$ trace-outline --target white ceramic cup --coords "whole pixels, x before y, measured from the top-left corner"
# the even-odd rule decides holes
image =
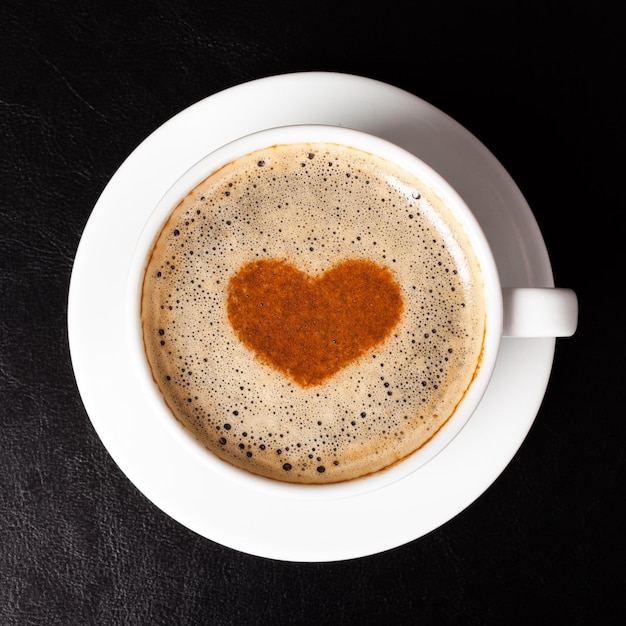
[[[463,199],[443,177],[415,155],[387,141],[363,132],[341,127],[317,125],[295,125],[268,129],[239,138],[213,151],[182,175],[168,190],[149,217],[138,241],[128,281],[127,327],[137,380],[149,400],[156,427],[168,429],[173,446],[183,446],[188,453],[199,456],[220,479],[238,481],[251,489],[264,490],[289,498],[302,498],[306,499],[348,497],[383,487],[417,470],[443,450],[465,425],[478,406],[494,371],[502,337],[570,337],[576,330],[578,315],[577,297],[572,290],[559,288],[502,287],[489,243],[472,212]],[[454,413],[434,437],[407,458],[384,470],[365,477],[327,485],[300,485],[264,478],[235,467],[220,459],[201,445],[174,417],[165,403],[150,371],[143,344],[140,314],[141,290],[148,252],[168,216],[185,196],[212,173],[238,157],[272,145],[308,142],[333,143],[353,147],[382,157],[400,166],[415,176],[441,198],[465,230],[481,267],[486,305],[486,328],[481,365],[469,389]]]

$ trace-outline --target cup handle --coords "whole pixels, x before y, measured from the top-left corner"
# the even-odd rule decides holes
[[[569,337],[575,333],[578,321],[578,302],[576,294],[570,289],[562,288],[503,288],[503,337]]]

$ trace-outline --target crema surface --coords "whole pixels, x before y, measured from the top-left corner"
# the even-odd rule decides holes
[[[210,176],[174,208],[151,249],[144,277],[141,314],[146,355],[155,380],[174,416],[212,453],[240,468],[271,478],[295,483],[330,483],[352,479],[384,469],[411,454],[437,433],[461,401],[479,366],[485,329],[485,312],[480,271],[465,235],[444,206],[417,180],[391,163],[355,149],[331,144],[278,145],[241,157]],[[388,306],[349,328],[352,313],[360,315],[378,293],[377,307]],[[385,326],[367,339],[368,326],[385,317]],[[335,364],[332,368],[315,367],[326,357]],[[295,313],[300,297],[303,323]],[[350,342],[340,359],[332,355]],[[374,284],[368,297],[362,293]],[[307,338],[309,330],[320,337]]]

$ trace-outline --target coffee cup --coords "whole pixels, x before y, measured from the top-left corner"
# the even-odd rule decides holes
[[[269,129],[236,139],[207,155],[171,186],[149,217],[136,247],[128,283],[127,326],[137,377],[157,423],[171,433],[172,446],[182,446],[225,479],[290,498],[343,498],[386,486],[417,470],[445,449],[475,412],[492,376],[503,337],[566,337],[576,332],[577,296],[569,289],[502,286],[488,240],[467,203],[439,173],[415,155],[377,136],[339,126],[296,125]]]

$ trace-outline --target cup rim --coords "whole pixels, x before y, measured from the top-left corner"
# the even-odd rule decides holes
[[[172,445],[182,446],[186,453],[193,455],[224,477],[249,488],[288,498],[307,499],[329,499],[356,496],[388,486],[417,471],[445,449],[464,427],[479,404],[489,384],[494,370],[502,336],[502,291],[497,268],[488,240],[467,203],[442,175],[419,157],[398,145],[370,133],[346,127],[321,124],[292,124],[264,129],[239,137],[208,153],[178,177],[158,201],[145,222],[135,246],[126,287],[126,331],[138,384],[147,398],[158,422],[172,438]],[[175,417],[167,405],[153,377],[144,351],[140,309],[142,285],[149,251],[169,215],[184,197],[213,172],[238,157],[264,147],[310,141],[345,145],[386,158],[415,175],[441,197],[465,230],[479,259],[483,278],[487,321],[480,365],[472,383],[455,411],[436,433],[421,447],[400,461],[375,473],[345,481],[326,484],[298,484],[267,478],[237,467],[223,460],[202,445]]]

